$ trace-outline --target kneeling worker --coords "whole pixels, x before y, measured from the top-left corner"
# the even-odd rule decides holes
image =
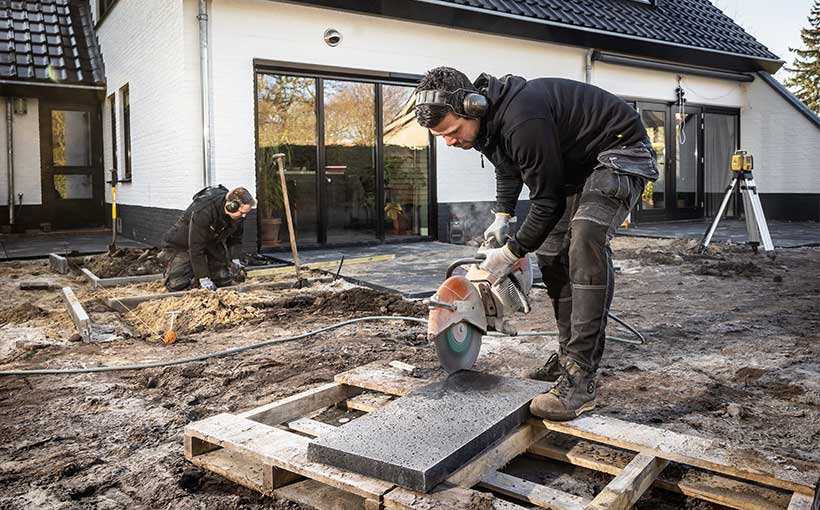
[[[197,281],[199,287],[210,290],[232,284],[231,266],[241,269],[239,257],[244,229],[244,220],[256,203],[249,191],[241,187],[229,191],[223,185],[208,187],[194,195],[192,204],[186,209],[174,225],[164,236],[163,247],[172,256],[166,269],[164,285],[168,291],[188,290]]]

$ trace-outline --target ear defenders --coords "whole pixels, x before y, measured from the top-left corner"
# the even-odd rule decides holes
[[[231,213],[235,213],[239,211],[242,205],[238,200],[227,200],[225,206],[226,211],[230,212]]]
[[[458,89],[452,92],[434,89],[435,90],[423,90],[417,92],[416,105],[430,105],[443,106],[448,108],[458,115],[473,119],[481,119],[487,112],[489,105],[487,98],[482,94],[464,89]],[[451,100],[454,95],[460,91],[467,91],[462,103],[462,112],[457,111]]]

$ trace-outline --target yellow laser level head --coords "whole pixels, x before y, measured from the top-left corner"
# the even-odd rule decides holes
[[[731,164],[731,170],[735,172],[746,171],[751,171],[753,168],[753,156],[748,154],[746,150],[736,150],[732,157]]]

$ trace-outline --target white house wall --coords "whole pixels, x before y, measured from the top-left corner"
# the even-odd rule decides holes
[[[311,64],[357,69],[421,74],[430,68],[441,65],[456,66],[472,78],[485,71],[495,75],[511,73],[527,77],[558,76],[580,81],[584,79],[585,49],[542,43],[324,9],[263,0],[213,0],[211,16],[212,29],[214,144],[217,180],[228,185],[251,185],[254,179],[253,59],[262,59],[299,64]],[[492,201],[494,194],[494,173],[488,161],[482,169],[477,152],[449,148],[439,142],[437,146],[438,202]],[[670,102],[675,99],[678,74],[595,63],[592,82],[621,96]],[[690,103],[737,107],[746,105],[744,86],[735,82],[684,75],[682,83]],[[324,29],[333,27],[341,32],[344,41],[332,49],[322,39]]]
[[[192,85],[199,77],[199,63],[190,61],[192,46],[191,23],[182,12],[190,13],[190,4],[195,5],[193,0],[128,0],[118,2],[96,30],[105,63],[107,87],[106,96],[117,93],[117,165],[120,178],[124,178],[125,150],[123,139],[122,97],[120,90],[125,84],[129,85],[132,168],[132,183],[122,183],[118,188],[117,203],[145,206],[182,209],[193,193],[202,186],[201,145],[199,115],[199,88]],[[107,170],[111,162],[111,131],[107,126],[103,133]],[[196,28],[195,6],[191,19]],[[108,188],[105,195],[111,200]]]
[[[17,194],[23,193],[23,205],[42,205],[41,169],[40,160],[39,103],[38,99],[28,98],[27,103],[27,113],[23,115],[13,114],[14,185],[15,199],[17,205]],[[0,97],[0,205],[8,206],[7,128],[6,119],[6,97]]]
[[[584,50],[392,20],[263,0],[214,0],[212,7],[212,56],[216,166],[218,181],[229,185],[254,185],[254,133],[253,58],[304,64],[314,64],[359,69],[421,74],[428,69],[440,65],[457,66],[472,77],[486,71],[498,74],[515,73],[531,76],[554,74],[582,80]],[[438,158],[438,202],[479,201],[491,199],[494,187],[494,174],[489,164],[482,170],[477,153],[448,148],[440,142],[437,146]],[[345,38],[339,47],[331,48],[325,44],[322,37],[325,29],[330,27],[338,29]]]
[[[759,77],[755,82],[748,85],[748,102],[744,107],[741,114],[741,143],[744,148],[749,150],[755,159],[754,177],[761,193],[820,193],[820,166],[817,162],[817,152],[820,147],[820,128],[805,117]]]

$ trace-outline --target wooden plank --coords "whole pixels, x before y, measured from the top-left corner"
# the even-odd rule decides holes
[[[194,464],[202,468],[215,473],[233,482],[269,496],[273,495],[273,491],[264,485],[263,466],[258,463],[252,462],[244,456],[236,452],[223,449],[218,449],[188,459]]]
[[[369,390],[400,396],[404,396],[421,387],[437,381],[439,378],[424,379],[409,377],[399,370],[391,367],[385,367],[379,361],[336,375],[334,381]]]
[[[340,490],[317,481],[308,479],[282,487],[274,491],[274,495],[305,506],[322,510],[365,510],[364,498]]]
[[[61,293],[68,312],[75,325],[78,332],[84,340],[88,341],[92,340],[90,319],[79,300],[78,300],[70,287],[63,287]]]
[[[653,485],[659,488],[739,510],[783,510],[788,504],[790,495],[779,490],[752,484],[709,472],[689,468],[676,470],[664,470]],[[551,433],[548,437],[537,442],[528,449],[530,454],[564,462],[617,476],[630,461],[631,454],[615,448],[557,434]]]
[[[789,502],[787,510],[812,510],[812,497],[804,494],[798,493],[794,493]]]
[[[363,393],[351,398],[346,401],[346,407],[351,410],[356,410],[369,413],[386,405],[393,401],[393,397],[380,393]]]
[[[316,437],[334,430],[338,427],[309,418],[308,418],[301,418],[287,422],[287,427],[292,430],[308,435],[312,437]]]
[[[422,493],[399,487],[395,488],[384,495],[383,503],[385,508],[396,510],[443,510],[466,509],[484,509],[491,508],[495,510],[524,510],[525,507],[496,498],[489,494],[453,486],[444,483],[439,485],[431,493]]]
[[[164,279],[164,274],[148,274],[146,275],[142,275],[122,277],[102,278],[98,278],[96,283],[98,287],[106,288],[110,288],[132,284],[159,281]]]
[[[546,430],[542,428],[524,424],[491,446],[446,479],[451,484],[466,488],[472,487],[487,475],[501,468],[513,459],[525,451],[534,443],[546,435]]]
[[[123,313],[128,313],[142,303],[148,301],[173,297],[178,297],[186,295],[190,290],[185,291],[169,292],[152,294],[137,296],[131,296],[105,299],[105,303],[111,310]],[[225,289],[241,292],[267,288],[278,289],[298,288],[300,283],[296,281],[291,282],[272,282],[253,284],[248,284],[224,287],[218,290]],[[307,283],[317,283],[328,282],[332,280],[331,278],[315,278],[315,279],[302,280]]]
[[[375,256],[345,259],[343,266],[389,261],[395,259],[395,254],[379,255]],[[248,278],[262,276],[267,276],[285,274],[294,270],[294,266],[285,266],[273,268],[256,270],[248,273]],[[339,266],[340,260],[317,262],[301,265],[301,270],[320,270],[335,271]]]
[[[820,466],[791,459],[788,463],[797,469],[789,470],[768,459],[757,451],[726,447],[722,440],[701,438],[597,415],[585,415],[568,422],[537,421],[550,430],[656,456],[669,460],[788,490],[805,494],[813,494]]]
[[[639,452],[634,458],[593,500],[586,508],[590,510],[628,510],[643,494],[670,461]]]
[[[270,425],[276,425],[302,417],[312,411],[333,405],[360,393],[360,389],[335,382],[330,382],[285,398],[250,410],[239,414],[238,417],[243,418]]]
[[[583,510],[590,500],[584,498],[496,471],[488,474],[481,480],[480,485],[484,487],[501,493],[514,498],[529,502],[543,508],[558,510]]]
[[[369,499],[379,499],[394,486],[390,483],[349,472],[307,460],[307,446],[310,439],[287,431],[229,414],[222,414],[188,425],[185,429],[185,435],[196,437],[204,441],[238,453],[265,466],[271,466],[315,480]]]

